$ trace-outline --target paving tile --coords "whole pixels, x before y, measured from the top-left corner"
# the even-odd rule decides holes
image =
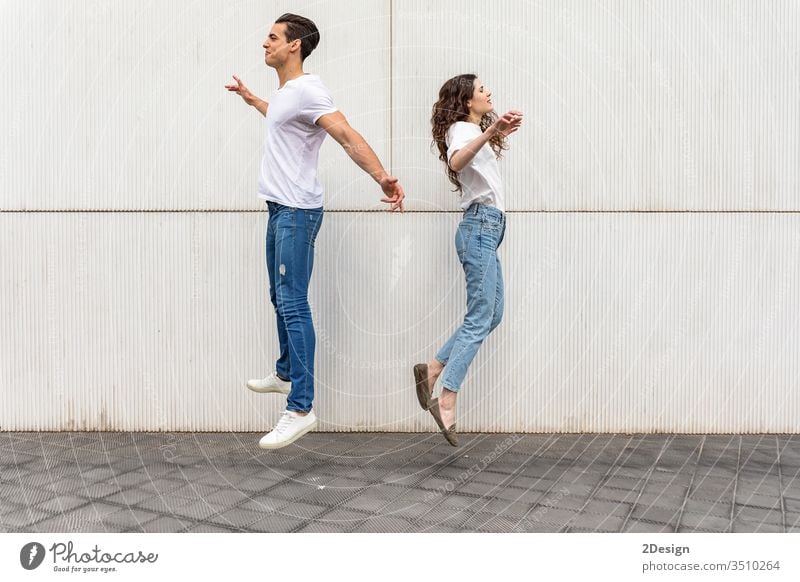
[[[737,492],[736,499],[737,505],[741,505],[769,509],[780,509],[780,499],[777,493],[768,496],[766,495],[744,495]]]
[[[24,508],[16,510],[0,515],[0,523],[7,527],[13,528],[29,526],[44,519],[52,516],[52,513],[33,508]]]
[[[78,478],[71,476],[67,476],[55,480],[45,485],[44,489],[58,495],[62,495],[76,492],[80,490],[82,494],[84,487],[84,483]]]
[[[519,521],[496,515],[480,513],[476,515],[472,518],[464,523],[459,529],[465,528],[472,531],[491,533],[518,533],[524,531]]]
[[[368,493],[364,493],[353,498],[342,504],[342,507],[355,509],[360,511],[375,512],[388,504],[386,500],[373,496]]]
[[[467,510],[434,506],[417,518],[412,518],[405,516],[401,516],[395,513],[395,516],[410,520],[417,525],[417,530],[426,531],[430,525],[445,525],[451,527],[458,527],[465,528],[464,523],[474,516],[475,512]],[[466,528],[471,530],[472,528]]]
[[[92,499],[101,499],[116,493],[120,492],[123,488],[115,484],[101,482],[103,483],[95,483],[86,485],[75,490],[72,494],[83,495]]]
[[[63,513],[68,512],[76,508],[90,503],[89,499],[75,496],[56,496],[36,506],[39,509],[54,513]]]
[[[181,532],[197,524],[188,520],[179,519],[172,517],[159,517],[159,518],[141,525],[141,530],[146,533],[176,533]]]
[[[184,498],[164,496],[154,496],[147,500],[140,502],[137,507],[158,513],[170,515],[178,508],[191,503],[191,501]]]
[[[84,520],[80,520],[68,515],[61,515],[44,520],[30,526],[26,531],[32,531],[46,533],[102,533],[107,532],[112,533],[116,530],[109,530],[102,520],[98,518]]]
[[[631,514],[631,518],[667,524],[675,524],[680,514],[680,507],[665,507],[657,505],[653,505],[639,504],[634,507]]]
[[[591,500],[582,508],[584,513],[595,514],[605,516],[625,517],[630,513],[632,505],[630,503],[622,502],[614,502],[598,500]]]
[[[151,477],[143,470],[137,470],[133,471],[130,471],[114,475],[114,482],[118,485],[125,487],[137,486],[144,483],[148,483],[151,481]]]
[[[160,517],[160,514],[138,509],[122,509],[124,510],[109,514],[102,518],[103,524],[114,531],[121,532],[136,526],[141,526]]]
[[[282,498],[294,501],[301,500],[305,502],[333,507],[345,503],[349,498],[353,496],[353,490],[344,490],[333,488],[312,488],[304,487],[293,494],[284,489],[281,494]],[[273,490],[269,490],[271,495]]]
[[[644,521],[630,518],[624,528],[624,532],[629,533],[670,533],[675,530],[669,525]]]
[[[137,488],[145,491],[149,491],[153,493],[162,495],[170,493],[185,486],[187,484],[185,481],[176,479],[166,479],[158,477],[151,480],[146,481],[138,485]]]
[[[229,533],[239,530],[234,530],[210,524],[200,523],[190,527],[187,531],[190,533]]]
[[[235,486],[240,491],[253,493],[254,492],[260,492],[273,486],[286,479],[284,476],[272,473],[264,474],[258,473],[236,482]]]
[[[684,511],[680,524],[680,528],[701,529],[718,532],[724,532],[728,530],[730,526],[730,519],[707,514],[697,514]]]
[[[275,513],[265,517],[244,527],[245,530],[250,531],[268,533],[287,533],[292,532],[301,528],[308,523],[308,520]]]
[[[635,500],[637,504],[644,505],[659,505],[665,507],[680,507],[685,499],[685,495],[681,495],[677,496],[656,491],[647,491],[637,495],[632,495],[626,500],[631,502]]]
[[[280,508],[274,512],[287,517],[302,520],[310,520],[318,517],[327,511],[329,511],[329,508],[317,505],[302,503],[290,503],[290,504]]]
[[[732,531],[735,533],[781,533],[785,531],[782,525],[766,523],[762,523],[755,521],[746,521],[734,520]]]
[[[318,493],[322,496],[329,496],[341,499],[346,498],[349,494],[343,493],[339,490],[330,488],[320,489],[306,485],[291,483],[283,483],[269,489],[266,493],[270,496],[288,500],[296,500],[302,497],[310,500],[313,493]]]
[[[254,496],[237,507],[265,513],[277,511],[293,503],[291,501],[270,496],[267,494],[263,495],[254,494]],[[301,502],[297,504],[303,504]]]
[[[228,506],[234,506],[243,503],[252,499],[252,494],[248,492],[244,492],[234,489],[226,489],[222,488],[202,496],[195,496],[193,500],[201,499],[207,503]],[[187,489],[181,489],[173,492],[171,495],[177,495],[185,498],[189,498]]]
[[[171,514],[177,517],[184,517],[196,521],[206,520],[215,515],[220,514],[230,509],[230,506],[213,504],[209,503],[201,499],[199,500],[194,500],[190,503],[173,509]]]
[[[641,478],[635,478],[618,475],[612,475],[603,482],[603,486],[631,491],[637,491],[641,489],[645,482],[645,480]]]
[[[267,517],[264,513],[245,509],[234,508],[220,514],[212,516],[204,521],[225,526],[231,526],[245,528],[258,521],[262,520]]]
[[[351,529],[361,522],[369,517],[369,514],[364,513],[342,508],[337,508],[317,518],[316,521],[319,521],[336,525],[336,526],[344,528]]]
[[[714,502],[703,501],[692,499],[688,499],[684,507],[684,511],[692,513],[713,515],[719,517],[729,517],[731,512],[730,500]]]
[[[780,510],[767,509],[737,505],[734,509],[733,516],[734,521],[743,521],[761,523],[782,524],[783,516]]]
[[[800,512],[786,512],[786,522],[787,532],[795,532],[800,531]]]
[[[580,529],[595,532],[620,532],[625,522],[624,517],[606,516],[586,513],[582,513],[574,519],[571,525],[571,529],[576,530]]]
[[[424,503],[420,501],[406,500],[401,498],[385,506],[381,511],[382,515],[389,515],[401,517],[409,519],[415,519],[419,518],[430,511],[434,507],[429,504]]]
[[[594,494],[594,499],[609,501],[633,503],[639,495],[638,491],[615,488],[601,487]],[[656,495],[655,498],[661,499],[662,495]]]
[[[144,501],[158,497],[158,495],[149,491],[145,491],[135,488],[129,488],[115,494],[103,498],[104,502],[128,506],[136,505]]]
[[[800,496],[796,497],[785,496],[784,499],[785,507],[787,512],[795,512],[800,513]]]
[[[544,506],[539,506],[532,510],[525,518],[528,522],[535,523],[544,522],[550,524],[562,526],[566,525],[578,515],[578,511],[558,508],[552,508]]]
[[[343,527],[337,524],[325,522],[314,521],[305,523],[298,531],[300,533],[340,533],[349,532],[350,526]]]
[[[530,533],[557,533],[561,529],[561,525],[556,525],[543,522],[532,522],[527,520],[523,520],[515,526],[519,532]]]
[[[408,531],[413,527],[410,522],[398,517],[381,517],[373,517],[355,527],[352,531],[362,533],[366,532],[385,533],[403,533]]]

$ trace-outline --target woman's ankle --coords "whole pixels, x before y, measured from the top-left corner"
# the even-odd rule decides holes
[[[438,377],[444,369],[444,365],[437,360],[433,359],[427,363],[428,371],[428,377]]]

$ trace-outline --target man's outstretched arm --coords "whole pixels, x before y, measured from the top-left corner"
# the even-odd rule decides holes
[[[237,84],[225,85],[226,90],[239,94],[247,104],[256,108],[262,115],[266,116],[266,114],[269,104],[265,101],[252,94],[249,89],[245,86],[237,76],[232,75]]]
[[[316,123],[341,145],[348,155],[358,166],[372,177],[381,187],[385,195],[380,201],[391,204],[390,211],[398,210],[403,211],[404,192],[397,179],[386,172],[373,150],[360,134],[350,126],[342,112],[338,111],[321,116]]]

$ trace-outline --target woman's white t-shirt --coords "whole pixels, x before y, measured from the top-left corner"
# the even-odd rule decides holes
[[[457,174],[462,185],[461,207],[465,210],[471,205],[476,202],[497,208],[504,212],[504,198],[503,187],[495,154],[487,142],[463,169]],[[454,123],[449,127],[446,138],[448,163],[456,151],[460,150],[482,134],[481,128],[475,123],[460,121]]]

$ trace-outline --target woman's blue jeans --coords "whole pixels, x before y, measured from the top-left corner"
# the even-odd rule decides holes
[[[270,300],[275,309],[280,351],[275,370],[279,376],[292,382],[287,402],[287,410],[306,412],[311,410],[314,393],[314,371],[315,335],[308,298],[308,290],[314,262],[314,244],[322,222],[323,209],[302,209],[284,206],[273,202],[267,202],[269,213],[266,236],[266,263],[270,286]]]
[[[460,389],[470,365],[484,340],[500,323],[504,309],[504,286],[501,266],[497,251],[504,237],[506,223],[504,213],[496,208],[476,203],[467,208],[456,232],[455,241],[456,250],[466,276],[467,300],[467,310],[463,323],[437,353],[436,359],[445,366],[440,380],[443,387],[455,392]]]

